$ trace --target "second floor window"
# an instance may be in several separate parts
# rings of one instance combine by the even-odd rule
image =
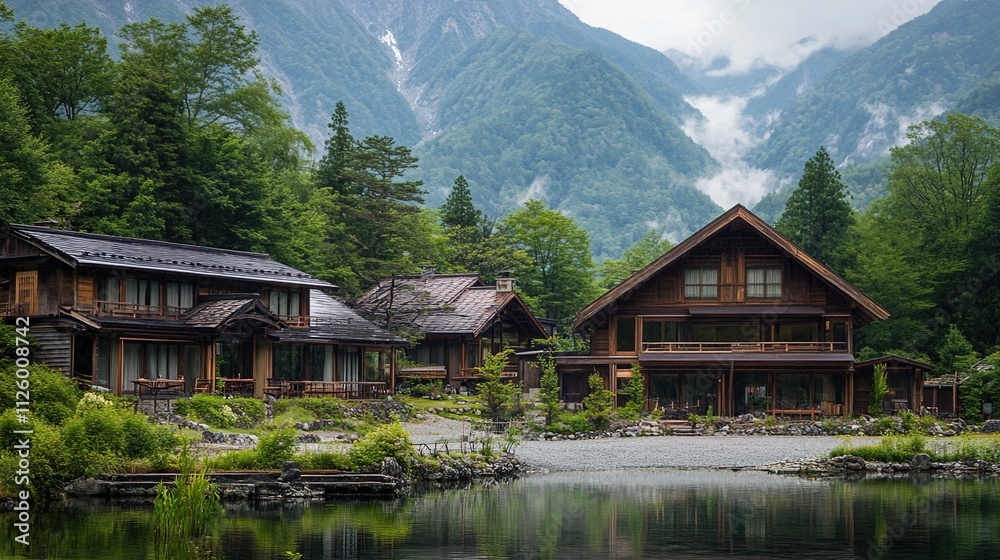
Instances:
[[[781,284],[782,272],[780,267],[748,267],[746,271],[747,277],[747,298],[781,299],[781,290]]]
[[[718,299],[718,292],[719,270],[717,267],[696,267],[684,269],[684,295],[685,299]]]
[[[273,313],[280,316],[292,317],[300,315],[300,294],[296,292],[270,292],[268,309]]]

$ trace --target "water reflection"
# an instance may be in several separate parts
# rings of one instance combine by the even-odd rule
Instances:
[[[230,509],[211,537],[168,555],[153,550],[150,509],[73,504],[35,515],[30,556],[9,541],[0,544],[0,557],[133,559],[138,558],[189,557],[211,559],[284,559],[287,552],[299,552],[304,559],[457,558],[761,558],[992,558],[1000,542],[1000,484],[996,481],[865,481],[851,483],[792,479],[751,472],[650,470],[540,475],[493,487],[433,492],[405,500],[378,502],[340,502],[310,507],[267,507]],[[3,513],[0,520],[9,527],[13,518]]]

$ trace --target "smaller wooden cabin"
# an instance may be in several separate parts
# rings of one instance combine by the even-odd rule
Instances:
[[[855,363],[855,373],[854,400],[856,413],[865,413],[869,411],[871,389],[875,367],[880,364],[886,366],[887,377],[889,392],[881,406],[883,413],[897,413],[904,410],[916,413],[920,412],[923,406],[930,406],[924,400],[924,377],[934,369],[932,365],[894,355],[889,355],[878,358]]]
[[[496,285],[486,285],[478,274],[436,274],[431,270],[418,275],[397,276],[381,281],[358,300],[355,307],[369,320],[389,330],[400,329],[417,333],[422,338],[406,352],[411,365],[398,368],[397,376],[422,379],[440,379],[456,388],[478,379],[477,369],[489,353],[496,353],[507,347],[520,351],[532,350],[532,340],[548,338],[548,332],[514,290],[514,281],[509,278],[498,279]],[[524,369],[528,366],[515,357],[511,361],[506,372],[511,379],[525,380]]]

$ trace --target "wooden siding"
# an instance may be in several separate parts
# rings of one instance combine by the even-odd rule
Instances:
[[[79,276],[77,279],[77,305],[82,308],[92,309],[96,304],[96,297],[97,291],[95,278],[91,276]]]
[[[610,355],[610,338],[609,329],[607,326],[594,332],[591,337],[591,355],[603,356]]]
[[[71,340],[71,333],[67,331],[61,331],[51,326],[38,324],[32,320],[31,333],[37,344],[37,348],[33,354],[33,360],[47,365],[67,375],[71,372],[72,347]]]

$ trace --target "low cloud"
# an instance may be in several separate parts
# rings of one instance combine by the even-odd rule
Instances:
[[[710,196],[714,202],[724,208],[728,208],[739,202],[749,206],[754,204],[778,185],[771,171],[753,168],[744,161],[745,154],[763,139],[748,133],[743,112],[749,98],[743,97],[722,97],[702,96],[686,98],[686,101],[701,112],[705,119],[700,120],[692,119],[685,122],[683,128],[686,134],[703,147],[720,163],[722,169],[713,176],[699,179],[695,186]]]

